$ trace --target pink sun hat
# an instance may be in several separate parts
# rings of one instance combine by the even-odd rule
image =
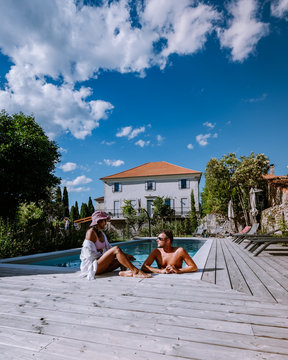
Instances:
[[[94,212],[92,215],[92,221],[90,225],[90,227],[97,225],[98,221],[101,220],[106,219],[104,220],[110,221],[110,216],[108,216],[105,212],[101,211],[97,210],[99,211]]]

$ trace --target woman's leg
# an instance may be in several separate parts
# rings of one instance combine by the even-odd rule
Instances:
[[[114,246],[103,254],[99,259],[97,262],[97,268],[96,275],[103,273],[108,271],[109,268],[116,258],[120,264],[127,268],[132,272],[130,274],[129,271],[126,275],[131,274],[130,276],[137,277],[151,277],[151,275],[147,274],[136,268],[118,246]],[[124,272],[121,272],[121,276],[125,276]]]

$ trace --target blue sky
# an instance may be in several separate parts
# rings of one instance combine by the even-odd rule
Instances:
[[[260,1],[255,0],[213,1],[173,0],[105,1],[41,0],[41,8],[37,0],[0,2],[0,108],[12,113],[21,111],[35,116],[36,120],[57,143],[61,149],[62,157],[56,172],[68,189],[70,204],[87,202],[89,197],[95,198],[103,195],[104,186],[100,178],[152,161],[162,161],[204,172],[207,162],[213,157],[221,157],[229,152],[235,152],[238,156],[264,152],[275,165],[275,174],[288,174],[287,140],[288,128],[288,0]]]

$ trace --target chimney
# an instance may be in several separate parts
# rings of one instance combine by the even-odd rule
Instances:
[[[274,168],[274,164],[270,164],[270,175],[275,175]]]

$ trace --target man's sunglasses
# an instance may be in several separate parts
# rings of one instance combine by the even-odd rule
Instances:
[[[167,240],[169,238],[165,238],[157,237],[157,240]]]

